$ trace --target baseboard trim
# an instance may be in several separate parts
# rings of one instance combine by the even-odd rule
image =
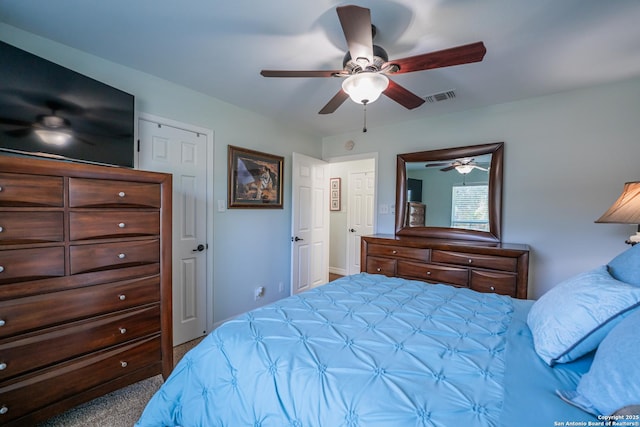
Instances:
[[[346,269],[337,267],[329,267],[329,273],[334,274],[345,276],[347,275],[347,273]]]

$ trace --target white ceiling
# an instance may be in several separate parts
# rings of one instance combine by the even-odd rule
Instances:
[[[483,62],[398,75],[392,79],[422,97],[454,89],[457,98],[435,103],[426,103],[414,110],[408,110],[384,96],[368,106],[367,119],[369,127],[522,99],[640,76],[640,0],[364,0],[348,3],[326,0],[234,0],[228,1],[198,0],[0,0],[0,19],[7,24],[126,66],[146,72],[233,104],[323,135],[330,135],[362,129],[363,107],[348,100],[331,115],[318,115],[319,111],[340,88],[340,78],[266,78],[259,75],[260,69],[325,70],[340,69],[347,46],[335,11],[336,5],[355,4],[371,9],[372,21],[377,28],[375,43],[385,48],[392,60],[479,41],[484,41],[487,51]]]

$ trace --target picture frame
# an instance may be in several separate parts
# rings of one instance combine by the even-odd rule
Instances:
[[[284,157],[270,154],[235,146],[228,145],[228,209],[238,208],[283,209],[283,193]]]
[[[341,211],[341,178],[330,178],[330,211]]]

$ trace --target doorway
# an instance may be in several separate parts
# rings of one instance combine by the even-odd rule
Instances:
[[[375,231],[375,222],[377,153],[341,157],[332,159],[328,162],[294,153],[292,173],[292,252],[291,295],[325,283],[332,277],[342,276],[359,272],[360,235],[371,234]],[[341,177],[340,210],[329,210],[329,178]],[[363,192],[356,195],[351,186],[357,176],[366,178],[367,195],[365,204],[350,200],[363,196]],[[359,228],[360,233],[350,233],[350,229],[356,229],[355,224],[368,224],[368,228]],[[366,219],[353,220],[351,213],[366,214]],[[312,185],[311,177],[317,177],[323,185]],[[325,221],[326,213],[330,217]],[[363,218],[360,214],[354,218]],[[308,236],[302,235],[308,230]],[[349,268],[349,259],[353,261]],[[349,236],[352,241],[349,246]]]
[[[330,238],[329,261],[329,274],[342,276],[360,273],[360,236],[374,234],[376,217],[375,213],[377,180],[376,181],[377,158],[375,154],[369,154],[364,156],[344,157],[330,160],[330,171],[331,177],[340,177],[342,182],[341,211],[330,211]]]

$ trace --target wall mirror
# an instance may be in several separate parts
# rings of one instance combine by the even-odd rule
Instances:
[[[401,154],[397,155],[396,201],[396,223],[395,230],[397,235],[498,242],[501,238],[501,220],[503,153],[504,143],[495,143]]]

